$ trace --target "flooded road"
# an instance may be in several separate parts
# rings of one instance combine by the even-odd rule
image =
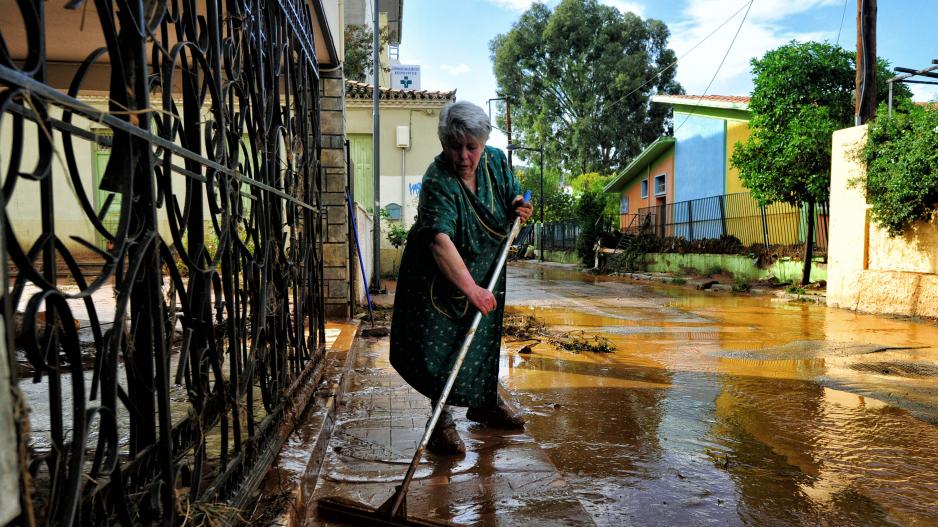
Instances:
[[[780,302],[772,298],[700,292],[677,286],[649,286],[612,278],[591,276],[556,267],[515,264],[509,270],[508,311],[533,315],[558,330],[582,329],[608,337],[619,350],[611,354],[569,353],[538,344],[530,355],[516,353],[523,343],[505,343],[501,379],[526,412],[529,433],[543,446],[596,522],[605,525],[938,525],[938,325],[857,314],[810,304]]]

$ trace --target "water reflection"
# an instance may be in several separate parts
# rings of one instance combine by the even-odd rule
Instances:
[[[599,525],[938,525],[938,453],[934,448],[938,441],[938,325],[858,314],[811,304],[780,303],[767,298],[698,293],[684,288],[652,288],[622,280],[588,277],[567,271],[510,268],[509,301],[515,311],[534,314],[558,330],[586,329],[611,339],[619,351],[612,355],[562,353],[540,343],[531,355],[517,355],[509,342],[503,360],[503,379],[528,411],[529,431],[546,449]]]

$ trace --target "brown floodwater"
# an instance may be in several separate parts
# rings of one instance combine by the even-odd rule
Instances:
[[[505,342],[501,378],[525,412],[529,431],[549,455],[598,525],[938,525],[938,324],[867,315],[810,304],[783,302],[772,298],[701,292],[678,286],[649,286],[621,279],[591,276],[559,268],[518,265],[509,268],[508,310],[536,316],[558,330],[585,330],[603,335],[617,346],[615,354],[567,353],[539,343],[530,355],[516,353],[523,343]]]

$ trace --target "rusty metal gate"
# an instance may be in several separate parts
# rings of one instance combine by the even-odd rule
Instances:
[[[0,124],[5,291],[3,309],[12,372],[20,477],[20,524],[71,525],[234,523],[307,402],[324,349],[319,109],[319,75],[308,3],[302,0],[20,0],[3,4],[20,23],[0,27]],[[79,12],[82,39],[63,43],[68,48],[96,35],[102,44],[79,60],[63,82],[61,60],[46,53],[70,38],[49,20],[60,19],[59,9]],[[107,157],[90,159],[90,152],[108,152]]]

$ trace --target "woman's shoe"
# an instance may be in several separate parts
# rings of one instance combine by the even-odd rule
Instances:
[[[465,454],[466,448],[457,431],[454,423],[451,418],[446,424],[441,419],[434,428],[428,441],[427,445],[427,449],[431,452],[438,455],[456,455]]]
[[[519,415],[511,410],[503,401],[499,401],[498,405],[493,408],[469,408],[466,415],[469,420],[491,427],[512,430],[524,430],[525,420]]]

